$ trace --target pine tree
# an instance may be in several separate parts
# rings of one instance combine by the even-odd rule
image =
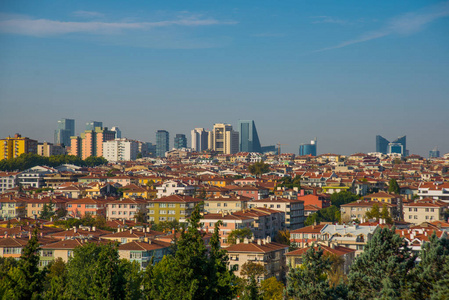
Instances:
[[[390,299],[399,297],[406,288],[406,284],[411,278],[411,270],[413,269],[416,257],[411,254],[411,250],[407,247],[407,243],[396,233],[394,225],[392,229],[386,228],[381,229],[374,234],[372,238],[367,244],[364,251],[355,261],[351,267],[348,286],[350,299],[370,299],[380,297],[385,297]]]
[[[388,192],[396,194],[399,194],[400,192],[400,188],[397,182],[393,177],[391,180],[390,178]]]

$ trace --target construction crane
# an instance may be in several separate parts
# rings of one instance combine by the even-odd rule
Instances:
[[[289,144],[284,144],[278,143],[276,144],[278,147],[278,156],[280,156],[281,152],[281,145],[287,145]]]

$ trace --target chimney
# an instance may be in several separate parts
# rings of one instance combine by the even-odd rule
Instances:
[[[77,233],[77,227],[75,225],[74,229],[74,233]]]
[[[248,244],[249,242],[248,238],[245,237],[243,241],[244,244]]]
[[[131,235],[133,233],[133,229],[131,227],[130,232]]]
[[[261,245],[261,240],[259,239],[257,239],[257,244],[260,245]]]
[[[92,228],[92,231],[96,231],[96,227],[94,225]]]

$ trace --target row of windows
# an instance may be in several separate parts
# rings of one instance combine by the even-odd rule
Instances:
[[[168,214],[173,215],[177,214],[175,213],[177,212],[173,210],[169,210],[168,213]],[[165,210],[159,210],[159,214],[167,214],[167,211]],[[150,210],[149,213],[150,214],[154,214],[155,211],[154,210]],[[179,212],[182,214],[183,214],[183,212]]]
[[[159,217],[159,221],[173,221],[177,219],[173,217]],[[153,217],[149,217],[148,219],[151,223],[151,221],[155,221],[155,218]]]
[[[433,212],[434,212],[434,208],[430,208],[429,210],[429,208],[425,208],[425,212],[430,212],[428,211]],[[412,211],[417,212],[418,210],[418,208],[409,208],[409,210],[407,211],[412,212]]]
[[[125,208],[128,208],[128,205],[126,204],[114,204],[113,203],[112,208],[123,208],[121,207]],[[136,208],[136,205],[131,204],[130,203],[129,208],[132,209]]]
[[[409,219],[418,219],[419,216],[417,215],[409,215]],[[428,220],[434,220],[434,216],[425,216],[425,219]]]
[[[165,207],[171,208],[175,208],[176,206],[176,204],[170,203],[169,204],[165,203],[159,203],[159,208],[167,208]],[[155,207],[155,203],[149,203],[147,207]],[[181,208],[185,208],[185,204],[180,204],[179,207]]]
[[[118,215],[127,215],[127,212],[125,211],[121,212],[123,211],[118,211]],[[112,215],[117,215],[117,212],[116,211],[112,211]],[[133,215],[136,213],[132,211],[128,213],[130,214],[128,215]]]

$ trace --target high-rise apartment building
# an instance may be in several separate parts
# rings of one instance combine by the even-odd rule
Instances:
[[[13,137],[8,137],[0,140],[0,159],[8,159],[17,157],[24,153],[32,153],[37,154],[37,148],[38,142],[27,137],[23,137],[19,134],[17,134]]]
[[[135,160],[137,156],[138,150],[138,142],[130,140],[124,139],[117,139],[103,142],[103,157],[110,162],[125,161]]]
[[[407,155],[408,152],[406,146],[406,136],[398,137],[398,138],[391,142],[379,135],[377,135],[376,138],[376,152],[387,154],[395,153],[403,155]]]
[[[84,130],[88,131],[95,130],[96,127],[103,127],[103,123],[101,122],[95,121],[91,121],[86,123],[86,129]]]
[[[209,133],[209,149],[213,150],[220,154],[233,154],[239,152],[239,133],[233,130],[230,124],[219,123],[214,125],[213,131]]]
[[[156,157],[165,157],[165,154],[168,150],[169,152],[169,132],[168,132],[165,130],[158,130],[156,133]]]
[[[185,135],[183,134],[176,134],[175,138],[174,139],[174,148],[176,149],[187,148],[187,140]]]
[[[58,120],[58,123],[56,131],[55,129],[54,138],[54,143],[57,145],[70,146],[71,141],[70,137],[75,135],[75,120],[71,119],[67,119],[63,118],[64,119]]]
[[[103,156],[103,142],[115,139],[115,132],[111,131],[106,127],[104,128],[96,126],[94,130],[87,130],[80,134],[80,136],[71,136],[71,145],[70,154],[78,156],[85,160],[87,157],[94,156],[99,157]]]
[[[209,132],[208,132],[203,128],[195,128],[195,129],[191,131],[191,147],[193,151],[200,152],[204,151],[208,149],[208,138]]]
[[[299,154],[300,156],[309,155],[316,156],[317,154],[317,140],[316,138],[307,144],[301,144],[299,147]]]
[[[55,155],[63,155],[67,152],[65,152],[65,148],[60,145],[55,145],[50,143],[44,142],[42,143],[38,143],[37,150],[37,154],[43,156],[47,157]]]
[[[239,132],[239,151],[244,152],[258,152],[258,153],[262,152],[262,149],[258,135],[255,124],[253,120],[239,120],[238,128]]]
[[[116,139],[120,139],[122,137],[121,134],[121,129],[120,131],[119,127],[115,126],[111,128],[111,131],[115,132],[115,137]]]

